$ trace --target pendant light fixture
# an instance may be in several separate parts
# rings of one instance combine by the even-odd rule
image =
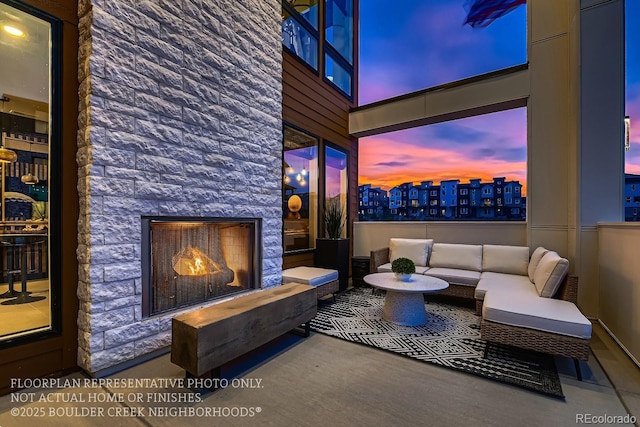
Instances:
[[[38,183],[39,179],[34,175],[30,172],[28,172],[28,173],[22,176],[21,179],[22,182],[28,185],[34,185]]]
[[[16,161],[17,159],[17,153],[14,151],[10,149],[5,148],[3,144],[1,147],[0,145],[0,163],[12,163]]]

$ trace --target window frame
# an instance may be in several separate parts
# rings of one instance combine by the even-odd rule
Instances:
[[[48,262],[50,309],[50,323],[48,329],[33,332],[23,331],[18,335],[0,341],[0,350],[20,344],[35,342],[43,339],[62,335],[62,231],[62,174],[61,170],[62,132],[62,82],[63,76],[62,61],[63,21],[59,18],[39,9],[23,3],[12,0],[3,0],[2,3],[48,23],[50,27],[50,48],[49,78],[50,92],[48,143],[49,150],[48,157],[48,202],[49,206],[48,217]]]
[[[321,150],[322,154],[320,160],[319,158],[321,171],[320,176],[321,187],[319,187],[321,191],[322,209],[326,208],[325,207],[328,195],[326,193],[327,176],[326,172],[327,166],[326,156],[327,148],[337,151],[345,155],[346,165],[345,164],[347,178],[345,198],[346,202],[345,209],[345,225],[343,232],[346,238],[350,238],[348,225],[350,220],[350,198],[349,185],[350,153],[348,149],[324,139],[321,139]],[[325,233],[323,219],[319,216],[320,226],[317,228],[324,234]]]
[[[351,35],[351,55],[353,59],[351,63],[331,44],[327,38],[327,0],[322,0],[323,7],[322,28],[323,35],[322,64],[322,80],[333,87],[350,101],[354,101],[355,83],[355,70],[353,65],[356,61],[355,30],[356,19],[355,12],[355,0],[344,0],[351,2],[353,14],[352,18]],[[350,75],[350,83],[349,94],[340,87],[327,77],[326,60],[327,56]]]
[[[321,67],[322,48],[320,35],[322,30],[317,29],[289,4],[286,0],[282,0],[282,9],[286,11],[295,21],[299,25],[305,29],[309,34],[315,38],[317,47],[316,52],[316,64],[317,68],[315,68],[295,52],[286,46],[284,42],[281,43],[284,50],[290,53],[292,56],[316,75],[319,75]],[[322,19],[319,19],[318,25],[319,27],[324,23]],[[284,18],[281,24],[281,32],[282,30],[282,23],[284,23]],[[318,7],[320,7],[320,3],[318,3]]]
[[[316,198],[319,199],[321,197],[322,185],[320,174],[321,164],[320,153],[322,150],[321,138],[315,134],[299,127],[283,121],[282,126],[283,131],[282,140],[282,167],[284,173],[285,157],[285,143],[285,131],[287,127],[296,132],[301,133],[311,138],[315,139],[317,152],[316,155],[317,169],[315,172],[317,176],[315,178],[317,189]],[[285,226],[284,209],[282,216],[282,247],[284,256],[295,254],[306,253],[315,251],[315,239],[320,236],[320,220],[318,216],[319,210],[319,200],[315,200],[315,205],[316,219],[314,224],[315,228],[315,237],[312,243],[311,239],[312,233],[308,232],[309,242],[309,247],[298,249],[286,250],[285,239]],[[283,181],[281,200],[284,207],[286,193],[286,189]],[[310,217],[308,225],[311,228],[313,224]],[[311,205],[308,210],[311,211]]]

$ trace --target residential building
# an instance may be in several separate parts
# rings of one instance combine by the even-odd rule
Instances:
[[[359,189],[359,218],[367,218],[373,220],[382,220],[386,211],[388,210],[389,202],[387,192],[379,188],[372,188],[370,184],[366,184],[358,187]]]
[[[636,222],[640,220],[640,175],[629,174],[625,174],[625,188],[624,195],[625,199],[624,203],[625,217],[625,221],[629,221]]]
[[[458,179],[442,181],[439,185],[434,185],[432,180],[422,182],[418,185],[411,183],[405,183],[390,189],[389,205],[374,212],[371,207],[372,194],[383,200],[386,196],[386,192],[378,188],[371,190],[371,184],[366,184],[359,187],[359,206],[369,208],[370,212],[360,209],[359,221],[392,220],[413,221],[438,220],[526,220],[526,208],[521,193],[522,185],[517,181],[507,181],[503,178],[493,178],[492,182],[482,183],[480,179],[473,179],[468,183],[461,183]]]

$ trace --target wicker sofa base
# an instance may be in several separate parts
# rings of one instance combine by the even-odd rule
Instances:
[[[463,298],[470,299],[474,299],[474,295],[475,287],[471,286],[468,286],[453,284],[450,283],[448,288],[438,292],[439,295],[443,295]]]
[[[483,319],[481,323],[481,338],[485,340],[489,341],[554,355],[567,357],[579,360],[588,360],[589,356],[589,344],[590,340],[520,327],[512,326],[489,321]]]

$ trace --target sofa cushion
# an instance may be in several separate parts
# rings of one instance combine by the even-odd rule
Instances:
[[[282,274],[283,276],[282,280],[284,284],[294,282],[314,286],[318,286],[338,279],[338,270],[313,267],[300,266],[284,270]]]
[[[488,292],[485,296],[483,306],[483,320],[519,327],[523,327],[563,335],[586,339],[591,337],[592,327],[591,323],[579,310],[573,303],[567,301],[548,298],[532,297],[524,295],[516,296],[510,293]]]
[[[568,272],[569,266],[568,260],[559,256],[556,252],[550,251],[545,254],[539,262],[534,274],[534,283],[541,297],[550,298],[554,296],[564,278]]]
[[[402,257],[412,260],[416,266],[427,266],[430,251],[433,244],[433,239],[415,239],[393,238],[390,239],[389,252],[389,257],[391,264],[395,260]]]
[[[482,245],[457,244],[439,243],[434,243],[429,260],[429,267],[434,267],[455,269],[468,270],[480,272],[482,268]]]
[[[480,272],[467,270],[447,268],[441,268],[430,268],[423,274],[430,276],[439,278],[444,280],[451,284],[470,286],[476,286],[480,278]]]
[[[534,250],[531,256],[528,267],[528,275],[531,282],[533,283],[534,279],[535,270],[539,263],[542,258],[549,250],[543,247],[539,247]]]
[[[511,292],[524,295],[528,295],[531,297],[538,297],[537,291],[534,285],[529,280],[528,276],[524,275],[518,275],[483,271],[477,286],[475,290],[474,297],[477,300],[483,300],[486,293],[490,291],[495,292]]]
[[[388,272],[392,272],[392,264],[390,263],[386,263],[377,267],[377,272],[380,273]],[[421,266],[416,265],[416,273],[419,274],[424,274],[428,269],[429,271],[429,267]]]
[[[482,262],[482,271],[489,271],[493,272],[520,275],[526,276],[529,262],[529,248],[521,246],[491,245],[483,245]]]

